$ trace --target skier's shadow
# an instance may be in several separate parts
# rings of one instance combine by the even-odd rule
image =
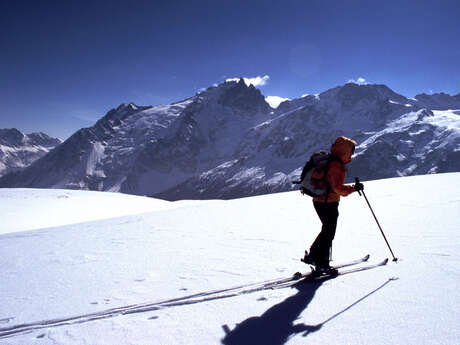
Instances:
[[[254,345],[258,344],[271,345],[281,345],[286,343],[290,336],[300,333],[306,336],[321,329],[326,324],[350,309],[383,288],[389,283],[398,279],[394,277],[389,279],[381,285],[342,310],[320,323],[315,325],[298,324],[294,325],[295,321],[306,308],[313,299],[316,291],[321,285],[333,277],[319,280],[313,280],[301,281],[294,286],[299,292],[280,303],[272,307],[259,317],[252,317],[238,324],[234,329],[230,331],[227,325],[222,326],[227,336],[222,340],[222,344],[227,345]]]
[[[299,292],[280,303],[272,307],[259,317],[252,317],[238,324],[234,329],[230,331],[227,325],[222,326],[227,335],[222,340],[222,344],[227,345],[254,345],[258,344],[271,345],[280,345],[285,344],[290,336],[299,333],[307,334],[319,330],[322,325],[311,326],[303,324],[293,324],[304,310],[308,307],[309,303],[313,300],[315,293],[322,284],[330,278],[326,278],[321,280],[301,281],[294,286]]]

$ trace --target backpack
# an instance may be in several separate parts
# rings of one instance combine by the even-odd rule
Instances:
[[[301,184],[300,188],[301,194],[306,194],[312,197],[319,197],[329,193],[330,189],[329,183],[325,179],[328,171],[329,165],[331,161],[337,159],[337,158],[327,151],[322,150],[313,153],[310,158],[306,163],[301,173],[300,180],[292,183]]]

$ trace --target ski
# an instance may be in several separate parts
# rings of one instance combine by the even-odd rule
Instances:
[[[373,264],[369,264],[365,266],[353,268],[345,270],[340,271],[339,270],[338,275],[343,275],[356,272],[363,271],[379,267],[384,266],[387,264],[389,259],[387,258],[386,258],[380,262]]]
[[[337,269],[346,267],[354,265],[365,262],[369,261],[370,255],[368,254],[363,257],[359,259],[354,260],[340,264],[334,265],[332,265],[332,267]]]
[[[334,265],[331,265],[332,268],[337,269],[348,267],[354,265],[361,264],[359,263],[367,262],[370,257],[369,253],[361,258]],[[313,268],[312,271],[307,273],[296,272],[293,276],[294,279],[297,280],[305,278],[312,275],[314,272]],[[302,258],[301,261],[303,261]]]
[[[373,264],[369,264],[365,266],[347,269],[348,270],[341,270],[336,273],[331,274],[313,275],[311,277],[312,280],[318,280],[336,277],[342,275],[368,270],[382,266],[385,266],[388,262],[388,258],[386,258],[380,262]],[[309,277],[307,277],[307,281]]]
[[[353,273],[373,269],[378,267],[385,266],[388,262],[388,258],[386,258],[380,262],[373,264],[368,264],[365,266],[347,269],[345,270],[340,270],[335,274],[331,274],[315,275],[313,271],[309,273],[303,274],[301,278],[292,279],[289,281],[281,282],[278,284],[273,284],[268,288],[275,289],[280,289],[290,287],[294,285],[329,279],[331,279],[339,276]],[[347,266],[342,266],[338,268],[346,267]]]

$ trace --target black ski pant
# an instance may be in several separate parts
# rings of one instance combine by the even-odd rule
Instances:
[[[310,250],[310,254],[317,266],[327,266],[329,263],[330,249],[332,245],[332,242],[335,236],[337,221],[339,215],[338,208],[339,203],[337,202],[330,203],[314,202],[314,207],[321,221],[322,225],[321,231],[311,246]]]

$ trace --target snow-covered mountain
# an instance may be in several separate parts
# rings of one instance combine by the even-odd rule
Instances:
[[[301,167],[312,152],[318,149],[327,149],[337,136],[342,135],[354,138],[359,144],[355,161],[351,164],[349,177],[359,176],[363,179],[454,171],[460,171],[458,155],[460,151],[460,114],[451,108],[460,96],[438,95],[421,95],[413,99],[398,94],[384,85],[360,85],[349,83],[322,93],[282,102],[276,110],[270,107],[259,90],[240,79],[214,86],[188,99],[169,105],[150,107],[140,107],[133,104],[123,104],[108,113],[91,128],[81,129],[55,150],[24,170],[0,179],[0,187],[33,187],[102,190],[160,197],[169,200],[215,198],[231,198],[291,190],[291,180],[298,177]]]
[[[417,104],[422,107],[429,109],[443,110],[456,109],[460,109],[460,94],[453,96],[443,93],[437,93],[429,95],[423,93],[418,95],[412,100],[411,104]]]
[[[460,171],[460,113],[456,111],[432,111],[420,108],[416,102],[395,93],[384,85],[365,85],[347,84],[320,94],[282,103],[272,118],[248,130],[235,153],[235,158],[191,179],[157,196],[169,199],[196,198],[198,192],[200,198],[232,198],[251,195],[285,191],[293,188],[291,181],[298,178],[303,164],[312,152],[319,149],[327,149],[337,136],[343,135],[355,138],[359,144],[355,161],[349,167],[349,182],[355,175],[367,179],[455,171]]]
[[[0,176],[4,175],[10,172],[19,170],[30,165],[33,162],[46,154],[51,150],[62,142],[61,139],[53,138],[43,133],[37,133],[25,134],[18,130],[13,128],[14,129],[0,129]]]
[[[364,182],[367,196],[399,262],[381,267],[283,288],[275,288],[266,282],[291,277],[295,271],[308,272],[310,268],[298,260],[316,237],[321,225],[310,200],[295,192],[282,193],[225,201],[221,200],[169,202],[117,193],[56,190],[0,189],[0,275],[2,279],[0,286],[0,345],[76,345],[87,344],[108,345],[153,344],[172,345],[255,345],[332,345],[364,344],[381,345],[407,344],[428,345],[457,345],[460,338],[460,296],[458,292],[460,251],[459,218],[460,172]],[[356,192],[341,201],[339,223],[333,246],[333,263],[339,263],[370,254],[370,261],[352,268],[362,268],[391,256],[366,203]]]
[[[366,178],[374,179],[398,176],[418,175],[422,174],[460,171],[460,111],[431,111],[424,109],[405,114],[399,118],[388,123],[384,128],[373,133],[358,146],[356,156],[349,169],[352,176],[358,176],[363,170],[367,170]]]
[[[109,112],[91,128],[81,129],[48,155],[25,170],[5,177],[0,181],[1,186],[82,189],[117,191],[134,194],[151,195],[161,192],[178,184],[195,175],[208,170],[232,158],[235,150],[247,129],[254,126],[267,119],[272,109],[265,101],[260,91],[252,86],[247,87],[243,80],[239,82],[228,82],[209,89],[193,97],[171,105],[151,107],[139,107],[133,104],[124,104]]]

